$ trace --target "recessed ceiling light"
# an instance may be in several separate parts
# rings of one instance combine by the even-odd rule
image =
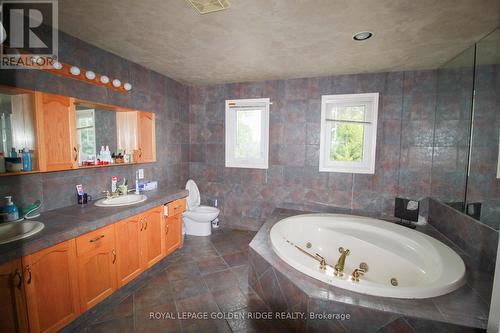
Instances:
[[[366,31],[365,32],[361,32],[357,33],[353,36],[353,39],[357,41],[363,41],[368,39],[373,36],[373,33]]]

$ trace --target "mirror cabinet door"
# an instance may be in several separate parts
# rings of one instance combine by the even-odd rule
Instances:
[[[3,160],[0,166],[0,172],[7,172],[32,171],[37,169],[36,148],[37,144],[35,126],[35,97],[33,92],[7,88],[2,88],[0,91],[0,136],[1,140],[0,151]],[[23,166],[23,155],[25,162],[30,162]]]
[[[37,132],[40,143],[39,147],[40,153],[40,171],[66,170],[77,168],[78,153],[76,140],[74,99],[70,97],[36,92],[36,114]]]

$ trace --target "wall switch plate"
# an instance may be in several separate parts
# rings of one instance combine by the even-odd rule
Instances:
[[[144,179],[144,169],[138,169],[138,178],[140,179]]]
[[[418,222],[419,206],[418,201],[408,199],[400,198],[395,198],[395,208],[394,215],[396,218],[405,219],[403,220]]]

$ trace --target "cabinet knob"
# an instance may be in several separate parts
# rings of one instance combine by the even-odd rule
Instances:
[[[73,148],[74,154],[74,161],[77,162],[78,160],[78,151],[76,147]]]
[[[112,263],[115,264],[117,257],[115,249],[112,250],[113,259]]]
[[[169,232],[169,225],[167,222],[166,227],[166,234],[170,233]]]
[[[17,279],[17,282],[14,283],[17,288],[20,289],[21,289],[22,283],[22,277],[19,269],[17,267],[14,273],[14,278]]]
[[[28,264],[25,268],[25,270],[27,273],[28,274],[27,283],[30,284],[32,280],[32,275],[31,270],[29,265]]]

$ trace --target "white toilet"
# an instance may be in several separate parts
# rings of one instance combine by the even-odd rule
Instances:
[[[220,210],[214,207],[200,205],[200,194],[196,183],[191,179],[187,181],[185,188],[190,192],[186,200],[187,206],[187,210],[183,213],[183,217],[186,229],[186,235],[203,236],[207,236],[211,234],[211,222],[218,218]]]

